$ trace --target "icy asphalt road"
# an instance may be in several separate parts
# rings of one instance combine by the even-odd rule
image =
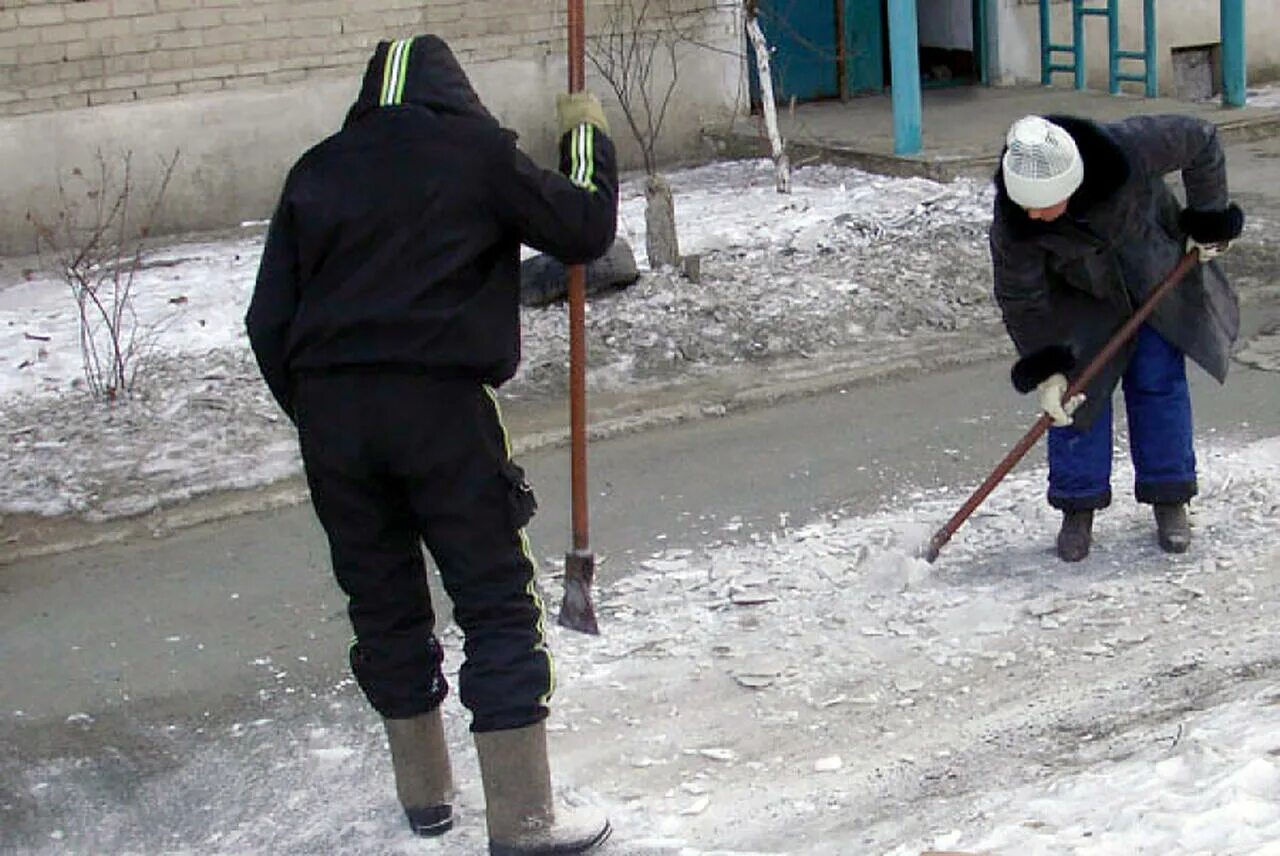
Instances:
[[[333,733],[361,748],[339,750],[334,763],[361,778],[372,808],[339,798],[334,809],[396,826],[375,724],[344,676],[348,628],[340,596],[330,580],[324,542],[307,506],[198,528],[163,539],[25,561],[0,569],[0,648],[6,675],[0,691],[0,848],[60,852],[322,852],[311,811],[345,831],[347,852],[363,852],[359,835],[319,808],[343,779],[312,784],[290,769],[298,742]],[[628,595],[628,578],[686,554],[766,545],[813,521],[847,520],[882,511],[913,518],[925,535],[937,527],[1030,425],[1029,401],[1013,396],[1002,360],[875,385],[853,386],[785,405],[598,442],[591,449],[592,545],[597,554],[606,643],[620,616],[652,614],[651,593],[639,583]],[[1029,671],[1013,679],[977,678],[970,692],[988,708],[993,745],[1003,754],[1054,749],[1032,724],[1068,714],[1084,695],[1096,711],[1133,704],[1132,686],[1104,672],[1072,671],[1073,691],[1062,695],[1062,674]],[[1193,372],[1199,442],[1233,445],[1280,433],[1280,389],[1275,373],[1237,365],[1224,388]],[[1152,708],[1134,716],[1158,717],[1214,686],[1234,669],[1275,676],[1276,659],[1260,662],[1258,646],[1221,644],[1210,669],[1186,666],[1186,636],[1170,635],[1167,643],[1151,644],[1132,678],[1172,669]],[[552,449],[524,458],[542,505],[530,533],[536,553],[552,571],[567,542],[567,455]],[[600,651],[573,634],[557,633],[553,643],[566,659],[563,695],[573,724],[599,732],[615,704],[613,682],[591,678],[589,663]],[[893,742],[867,748],[859,766],[876,770],[855,802],[869,826],[880,820],[904,772]],[[1049,556],[1054,520],[1042,515],[1005,549],[1073,585],[1072,577]],[[968,789],[992,764],[968,745],[932,788],[943,796]],[[678,649],[666,671],[706,661],[708,650],[678,651],[686,631],[657,611],[654,623]],[[883,676],[907,686],[920,682],[920,665],[879,655]],[[1250,306],[1245,336],[1280,325],[1280,303]],[[634,763],[613,784],[625,792],[662,787]],[[576,782],[601,788],[588,772],[609,749],[596,733]],[[1235,632],[1256,635],[1275,622],[1250,612],[1230,615]],[[757,817],[754,832],[764,852],[786,852],[786,840]],[[663,698],[663,703],[714,712],[719,700],[715,696]],[[947,585],[962,592],[974,557],[958,554]],[[273,769],[285,777],[290,804],[285,817],[273,802]],[[463,712],[454,709],[450,733],[465,747]],[[1044,709],[1028,715],[1020,698],[1045,694]],[[1199,577],[1209,596],[1235,577]],[[1133,504],[1122,482],[1117,484],[1117,515]],[[246,801],[229,809],[224,787],[244,790]],[[750,738],[730,722],[716,726],[739,742]],[[981,587],[1003,571],[977,568]],[[834,580],[830,592],[810,591],[806,598],[841,597]],[[949,485],[947,499],[912,512]],[[1023,470],[1043,462],[1042,446],[1028,457]],[[183,817],[179,806],[195,802],[202,810]],[[1087,581],[1105,572],[1094,566],[1078,578]],[[83,812],[110,820],[95,829]],[[820,630],[811,639],[816,653],[825,644]],[[633,628],[612,643],[629,647]],[[384,828],[369,853],[386,846]],[[278,836],[253,825],[266,819]],[[1126,539],[1148,540],[1140,528]]]

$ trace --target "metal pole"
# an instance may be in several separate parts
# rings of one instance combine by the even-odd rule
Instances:
[[[1120,26],[1118,4],[1118,0],[1107,0],[1107,6],[1106,13],[1108,21],[1108,58],[1109,92],[1114,95],[1121,92],[1120,71]]]
[[[1146,76],[1145,93],[1147,98],[1154,98],[1158,96],[1157,37],[1157,29],[1155,0],[1144,0],[1144,68]]]
[[[840,100],[845,103],[850,97],[848,44],[845,0],[836,0],[834,7],[836,36],[836,52],[837,86]]]
[[[571,265],[568,272],[569,329],[570,339],[571,481],[572,548],[565,556],[565,594],[558,620],[561,625],[592,634],[599,633],[590,592],[594,576],[594,557],[589,548],[586,452],[586,353],[585,330],[585,266]],[[568,0],[568,87],[570,92],[579,92],[585,88],[585,30],[583,0]]]
[[[987,8],[989,0],[977,0],[976,7],[974,41],[974,52],[977,63],[978,73],[978,82],[984,86],[989,84],[991,77],[991,64],[992,46],[988,37],[988,12]]]
[[[1074,69],[1074,85],[1077,90],[1083,90],[1086,85],[1085,27],[1084,20],[1083,0],[1072,0],[1073,51]]]
[[[587,511],[585,374],[586,370],[585,326],[585,266],[573,264],[569,271],[571,434],[571,483],[573,550],[588,550],[588,515]],[[582,0],[570,0],[568,22],[569,55],[568,60],[568,87],[570,92],[580,92],[585,86],[585,27]]]
[[[894,128],[894,154],[905,155],[917,154],[921,149],[921,82],[919,68],[919,42],[916,11],[916,0],[889,0],[889,26],[891,61],[891,87]]]
[[[1245,107],[1247,74],[1246,69],[1245,26],[1244,0],[1221,0],[1220,24],[1223,88],[1223,105],[1233,107]]]
[[[1049,0],[1040,0],[1040,21],[1041,75],[1041,84],[1048,87],[1052,81],[1052,72],[1051,67],[1053,60],[1051,45],[1051,21]]]

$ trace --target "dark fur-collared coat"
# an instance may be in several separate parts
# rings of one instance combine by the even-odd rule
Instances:
[[[1084,164],[1083,184],[1071,197],[1066,214],[1049,223],[1032,220],[1008,195],[999,170],[993,221],[989,235],[996,298],[1019,357],[1013,371],[1014,386],[1025,393],[1056,371],[1072,377],[1082,369],[1183,256],[1188,234],[1203,242],[1233,239],[1242,231],[1243,213],[1229,202],[1225,159],[1214,124],[1182,115],[1149,115],[1104,124],[1069,116],[1045,117],[1066,129],[1076,142]],[[1239,332],[1238,298],[1216,263],[1195,266],[1161,302],[1147,323],[1220,382],[1226,379],[1231,348]],[[1132,353],[1132,341],[1088,387],[1086,404],[1076,413],[1075,426],[1086,429],[1114,390]],[[1180,174],[1186,198],[1185,209],[1166,182],[1166,176]]]

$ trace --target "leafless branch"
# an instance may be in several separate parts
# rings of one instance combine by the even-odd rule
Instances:
[[[611,7],[603,28],[587,39],[587,57],[612,89],[621,107],[631,133],[639,145],[647,174],[655,174],[657,169],[656,149],[673,95],[679,83],[679,47],[694,40],[688,21],[701,18],[715,7],[697,5],[685,10],[674,10],[670,0],[622,0]],[[656,59],[660,56],[666,57],[669,76],[664,83],[657,81]]]
[[[97,175],[89,180],[79,168],[68,174],[80,187],[72,191],[60,175],[57,184],[61,206],[50,221],[29,213],[28,218],[35,227],[38,253],[49,258],[70,290],[79,315],[79,343],[85,381],[92,396],[111,401],[131,391],[136,381],[139,356],[150,340],[138,319],[133,303],[133,285],[149,238],[180,155],[176,151],[170,159],[161,161],[161,174],[150,199],[138,219],[134,220],[137,190],[131,152],[124,153],[119,175],[100,151],[97,156]]]

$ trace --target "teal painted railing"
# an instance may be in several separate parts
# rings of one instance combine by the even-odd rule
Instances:
[[[1041,81],[1045,85],[1050,85],[1054,73],[1067,72],[1073,73],[1075,89],[1084,89],[1086,83],[1085,20],[1091,16],[1106,17],[1108,27],[1108,66],[1109,92],[1118,94],[1124,81],[1144,82],[1146,97],[1156,97],[1158,93],[1158,81],[1155,0],[1143,0],[1143,51],[1128,51],[1120,49],[1119,0],[1105,0],[1105,6],[1087,5],[1085,0],[1071,0],[1072,38],[1071,43],[1056,43],[1052,40],[1050,8],[1050,0],[1040,0]],[[1122,66],[1122,61],[1142,61],[1142,73],[1126,72]],[[1055,62],[1055,57],[1061,54],[1069,54],[1070,64]],[[1224,5],[1233,0],[1223,0]],[[1243,0],[1234,0],[1238,5]]]

